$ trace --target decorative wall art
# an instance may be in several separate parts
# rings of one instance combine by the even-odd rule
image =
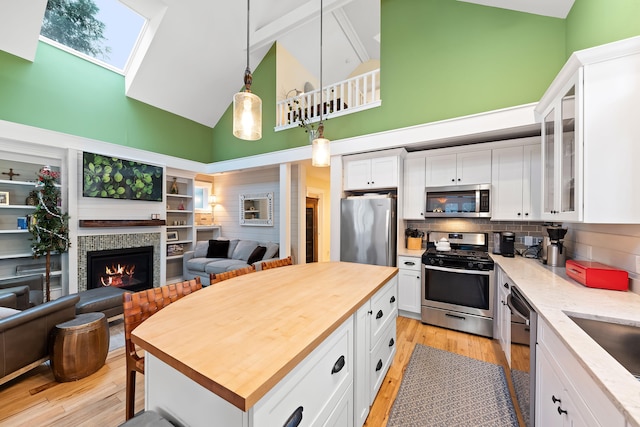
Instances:
[[[83,152],[83,196],[88,197],[156,201],[163,201],[163,167],[150,165],[93,153]]]

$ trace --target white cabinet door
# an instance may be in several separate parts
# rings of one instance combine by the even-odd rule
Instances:
[[[566,393],[564,386],[561,380],[552,368],[545,352],[540,346],[536,346],[536,414],[536,426],[547,427],[561,427],[569,425]],[[562,410],[567,410],[567,414],[558,413],[558,407]]]
[[[462,185],[486,184],[491,182],[491,150],[483,150],[462,153],[428,156],[426,162],[426,185],[435,187],[439,186]]]
[[[374,158],[370,160],[371,162],[371,188],[393,188],[398,186],[398,162],[399,160],[397,156],[388,156],[386,157]]]
[[[491,182],[491,150],[483,150],[461,153],[457,153],[457,185],[487,184]]]
[[[425,201],[425,157],[407,158],[404,163],[404,182],[403,205],[403,219],[424,219]]]
[[[497,293],[498,297],[497,311],[498,335],[499,342],[504,353],[509,366],[511,366],[511,312],[507,304],[507,299],[510,293],[510,284],[504,275],[498,279],[502,279],[497,283],[498,291]]]
[[[345,181],[344,186],[344,190],[358,190],[380,188],[396,188],[398,185],[398,156],[387,156],[385,157],[362,159],[345,159],[344,166],[344,175]]]
[[[523,147],[523,200],[522,211],[524,214],[524,220],[534,221],[541,219],[541,211],[540,207],[541,195],[541,143],[534,145],[528,145]]]
[[[398,309],[415,314],[420,314],[421,308],[421,259],[417,257],[412,257],[400,256],[398,262],[399,269],[398,278]]]
[[[457,185],[456,180],[457,169],[456,162],[456,154],[448,154],[446,155],[427,156],[426,161],[426,186],[434,187],[454,185]]]
[[[362,160],[351,160],[345,161],[345,183],[344,188],[345,190],[358,189],[365,189],[370,187],[371,175],[371,163],[370,159],[366,159]]]
[[[492,180],[493,190],[491,195],[492,199],[492,220],[509,220],[522,219],[523,215],[522,209],[523,203],[523,147],[508,147],[493,150],[492,175]]]

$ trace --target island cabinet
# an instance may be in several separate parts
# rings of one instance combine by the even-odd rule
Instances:
[[[600,426],[625,427],[625,419],[623,415],[598,386],[576,359],[562,341],[554,332],[544,319],[538,318],[538,342],[536,349],[536,425],[543,426]]]
[[[640,108],[640,87],[637,83],[637,77],[640,72],[640,37],[634,37],[573,53],[535,108],[536,117],[541,123],[542,141],[542,220],[596,223],[640,223],[640,198],[628,196],[635,193],[640,176],[640,170],[637,166],[638,153],[637,136],[640,132],[640,123],[636,113]],[[603,206],[603,201],[615,200],[615,207]]]
[[[491,214],[491,220],[498,220],[534,221],[540,219],[540,173],[541,169],[540,158],[541,147],[539,136],[520,140],[521,145],[492,149],[492,188],[491,201],[492,205]]]
[[[277,426],[361,426],[366,418],[358,418],[360,404],[369,408],[393,359],[395,352],[395,321],[397,314],[397,268],[337,262],[296,265],[262,271],[230,279],[218,285],[202,289],[166,307],[148,319],[133,332],[133,340],[145,350],[145,408],[157,411],[174,424],[182,426],[266,427]]]

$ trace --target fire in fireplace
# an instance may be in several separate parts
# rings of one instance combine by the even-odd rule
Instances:
[[[153,288],[153,246],[140,247],[87,252],[87,288],[89,289],[107,286],[113,286],[136,292],[142,290]]]

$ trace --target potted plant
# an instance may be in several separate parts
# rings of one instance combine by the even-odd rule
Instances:
[[[422,247],[422,239],[425,234],[423,231],[417,229],[407,228],[405,231],[405,236],[407,240],[407,249],[414,250],[420,250]]]

